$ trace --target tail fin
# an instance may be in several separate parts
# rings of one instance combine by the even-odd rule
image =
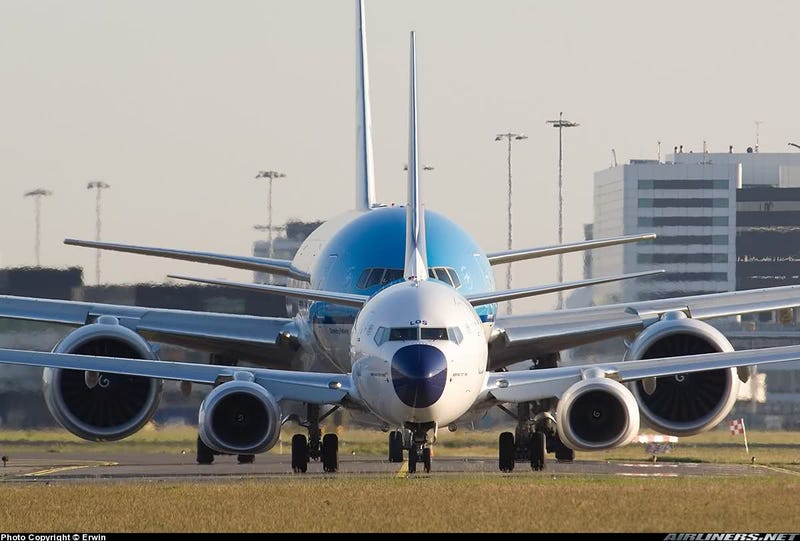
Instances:
[[[404,275],[404,279],[424,280],[428,279],[428,273],[426,255],[424,213],[420,202],[419,177],[417,118],[416,52],[415,47],[415,33],[411,31],[410,46],[410,102],[409,135],[408,180],[408,201],[406,209],[407,218],[406,225],[406,251]]]
[[[375,203],[374,172],[371,127],[371,117],[369,95],[369,86],[363,0],[356,0],[357,31],[356,42],[356,87],[357,91],[356,102],[356,210],[369,210]]]

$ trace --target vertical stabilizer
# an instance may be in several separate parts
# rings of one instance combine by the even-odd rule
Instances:
[[[363,6],[363,0],[356,0],[357,31],[356,42],[356,87],[357,91],[356,104],[356,210],[368,210],[374,205],[375,201],[373,154],[372,147],[371,122],[367,55],[365,29],[365,20]]]
[[[410,46],[410,94],[409,129],[408,182],[408,201],[406,209],[407,216],[406,229],[406,251],[404,275],[404,279],[426,280],[428,276],[426,256],[424,212],[420,201],[419,178],[419,163],[417,118],[418,120],[417,103],[416,65],[415,33],[411,31]]]

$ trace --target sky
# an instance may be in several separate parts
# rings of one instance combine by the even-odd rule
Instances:
[[[0,266],[26,266],[35,263],[35,202],[23,193],[41,187],[54,193],[41,201],[41,263],[46,266],[83,266],[85,282],[94,283],[94,250],[62,245],[64,237],[95,238],[95,194],[86,183],[99,180],[111,186],[101,194],[102,237],[105,241],[251,255],[253,242],[266,235],[253,227],[267,222],[267,184],[254,178],[258,170],[278,170],[287,176],[273,183],[273,221],[328,219],[354,207],[355,137],[355,0],[168,0],[2,0],[0,12]],[[564,241],[582,240],[584,224],[593,222],[592,173],[632,159],[656,159],[682,144],[685,151],[742,151],[758,141],[761,152],[797,151],[786,143],[800,140],[796,33],[800,3],[788,1],[745,2],[740,0],[694,2],[479,0],[366,0],[366,19],[378,201],[404,203],[408,128],[408,32],[417,31],[421,162],[434,168],[423,175],[423,202],[461,224],[488,253],[507,248],[508,147],[494,135],[509,131],[528,135],[512,149],[514,248],[550,245],[558,241],[558,131],[546,122],[562,117],[581,125],[563,131]],[[103,283],[162,282],[168,273],[250,281],[246,271],[104,252],[101,264]],[[556,258],[514,264],[514,287],[556,282]],[[582,278],[580,254],[564,256],[566,281]],[[553,295],[514,303],[524,309],[552,309],[557,297]],[[499,287],[505,285],[505,268],[495,268]]]

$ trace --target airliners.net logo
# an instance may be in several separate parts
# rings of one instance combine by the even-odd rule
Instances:
[[[800,540],[799,534],[789,533],[684,533],[676,534],[672,533],[665,536],[664,541],[794,541],[796,537]]]

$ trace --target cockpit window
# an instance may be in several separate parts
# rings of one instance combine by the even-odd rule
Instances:
[[[380,284],[383,285],[403,278],[403,270],[399,269],[386,269],[381,280]]]
[[[460,288],[461,287],[461,283],[457,273],[455,270],[456,269],[448,268],[448,273],[450,277],[450,282],[452,286],[456,289]]]
[[[447,329],[443,328],[421,327],[421,340],[447,340],[448,336]]]
[[[377,345],[381,346],[387,341],[432,340],[447,340],[459,345],[463,339],[463,335],[458,327],[443,328],[431,327],[409,327],[391,328],[379,327],[375,334],[374,339]]]
[[[357,289],[369,289],[375,286],[381,285],[382,286],[403,278],[403,269],[377,268],[367,268],[362,271],[356,284]],[[461,287],[461,281],[455,269],[446,267],[429,267],[429,277],[447,283],[457,289]]]
[[[390,330],[389,339],[391,341],[397,341],[414,340],[418,339],[418,335],[419,327],[404,327],[402,328],[393,328]]]
[[[384,327],[379,327],[375,335],[374,339],[377,345],[380,346],[388,340],[389,329]]]

